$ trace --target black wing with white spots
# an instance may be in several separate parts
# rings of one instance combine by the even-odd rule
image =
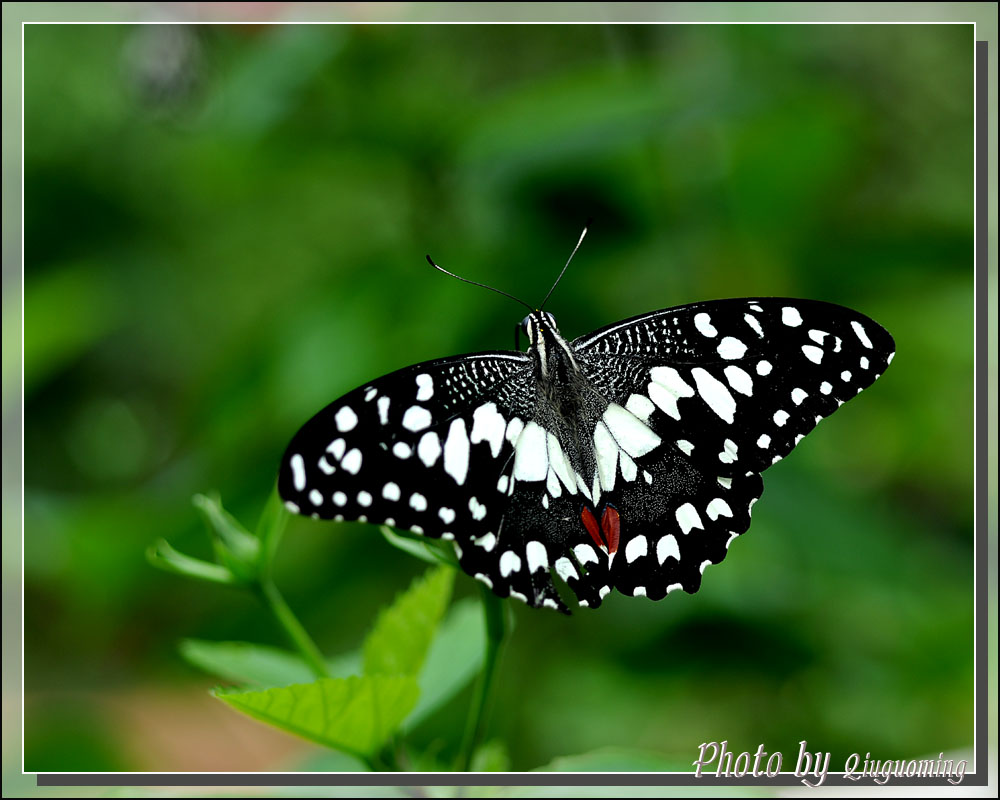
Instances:
[[[290,510],[317,517],[383,523],[454,542],[463,569],[504,597],[513,596],[533,605],[567,610],[553,580],[553,574],[574,593],[579,606],[597,607],[611,590],[657,599],[676,589],[696,592],[706,566],[723,560],[732,540],[750,526],[750,509],[763,492],[760,472],[787,454],[818,421],[873,382],[891,361],[894,345],[888,333],[867,317],[845,308],[821,302],[772,298],[750,298],[699,303],[647,314],[606,327],[570,343],[561,336],[550,313],[535,311],[522,323],[530,341],[528,353],[494,352],[448,358],[409,367],[365,384],[324,409],[298,433],[285,453],[278,488]]]

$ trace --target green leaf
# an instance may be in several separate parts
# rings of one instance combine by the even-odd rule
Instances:
[[[477,749],[473,757],[471,765],[471,772],[505,772],[510,770],[510,757],[505,744],[500,740],[491,740]]]
[[[184,639],[180,644],[180,652],[183,658],[193,665],[216,677],[244,684],[253,684],[264,687],[279,687],[308,682],[315,676],[299,655],[288,650],[246,642],[215,642],[193,639]],[[346,677],[359,672],[361,661],[360,653],[356,652],[325,661],[332,677]]]
[[[406,730],[411,730],[468,684],[481,668],[485,646],[485,626],[481,607],[473,598],[467,598],[456,603],[442,623],[431,645],[425,662],[418,679],[420,690],[419,702],[402,726]]]
[[[585,753],[555,758],[552,762],[532,771],[559,772],[668,772],[673,771],[692,772],[691,762],[669,757],[654,752],[615,747],[606,747]]]
[[[394,530],[387,526],[380,526],[380,531],[384,538],[393,546],[417,558],[432,564],[446,564],[457,567],[458,563],[452,545],[438,540],[428,539],[422,536]]]
[[[367,636],[362,649],[364,658],[363,669],[365,675],[416,675],[420,669],[441,618],[449,600],[455,573],[450,567],[440,566],[414,581],[406,591],[397,597],[393,605],[381,611],[372,631]]]
[[[204,581],[230,585],[235,584],[237,580],[230,570],[225,567],[188,556],[177,551],[168,544],[166,540],[160,539],[148,548],[146,553],[147,559],[151,565],[169,572]]]
[[[194,495],[192,502],[201,514],[213,536],[213,540],[218,560],[227,567],[238,578],[245,581],[250,581],[256,578],[260,553],[260,542],[256,537],[247,532],[239,522],[222,507],[221,500],[215,492],[208,495]]]
[[[370,756],[382,746],[414,706],[419,692],[415,678],[407,676],[370,675],[361,677],[325,678],[309,683],[249,692],[236,690],[216,689],[213,694],[234,708],[256,719],[325,746],[362,756]]]

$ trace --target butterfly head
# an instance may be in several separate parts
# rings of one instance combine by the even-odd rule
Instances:
[[[529,342],[528,352],[536,362],[539,373],[542,378],[548,378],[555,373],[563,375],[569,371],[578,369],[572,350],[557,328],[554,316],[547,311],[535,310],[525,317],[518,328],[526,334]]]

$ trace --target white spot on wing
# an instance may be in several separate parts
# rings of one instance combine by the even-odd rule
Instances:
[[[852,328],[864,347],[870,349],[872,348],[872,344],[862,325],[856,321],[852,321],[851,324]]]
[[[514,476],[517,480],[528,481],[541,481],[545,479],[548,471],[548,458],[546,452],[546,433],[538,424],[531,420],[524,428],[517,440],[515,445]]]
[[[761,360],[756,366],[756,371],[758,375],[763,376],[767,376],[772,370],[772,366],[767,360]]]
[[[380,396],[376,402],[381,425],[386,425],[388,422],[388,411],[390,403],[390,398],[387,396]]]
[[[359,449],[354,448],[346,453],[341,463],[342,468],[353,474],[357,474],[360,469],[362,462],[362,455]]]
[[[300,512],[300,507],[295,503],[291,501],[285,501],[284,505],[290,512],[296,514]]]
[[[343,456],[346,449],[346,441],[342,438],[337,438],[327,447],[327,451],[331,453],[336,460],[340,460]]]
[[[691,503],[685,503],[677,509],[675,516],[682,533],[687,535],[693,528],[705,529],[697,511]]]
[[[620,467],[623,478],[627,481],[630,482],[634,481],[637,475],[637,467],[634,461],[625,453],[620,453]]]
[[[721,516],[732,517],[733,515],[730,507],[726,501],[720,498],[715,498],[707,506],[706,512],[710,520],[716,520]]]
[[[631,563],[648,553],[648,543],[645,536],[640,535],[633,538],[627,543],[625,553],[627,562]]]
[[[832,392],[832,386],[828,381],[823,381],[820,385],[820,389],[821,393],[827,395]]]
[[[347,432],[356,427],[358,420],[356,413],[349,406],[344,406],[336,412],[335,419],[336,425],[339,431],[343,432]]]
[[[408,459],[412,454],[412,450],[410,446],[403,442],[396,442],[393,446],[392,451],[396,456],[402,459]]]
[[[429,400],[434,394],[433,380],[429,374],[418,374],[415,379],[418,389],[416,396],[417,401],[423,402]]]
[[[732,463],[737,459],[738,451],[738,447],[736,443],[729,439],[725,439],[723,446],[723,450],[719,455],[720,461],[724,463]]]
[[[570,579],[579,580],[578,572],[569,559],[563,556],[555,561],[554,567],[558,576],[565,582]]]
[[[714,337],[717,335],[717,331],[711,322],[711,318],[709,314],[701,311],[694,316],[694,324],[698,331],[707,337]]]
[[[811,361],[817,364],[821,363],[823,357],[823,353],[822,349],[814,345],[803,345],[801,349],[804,355]]]
[[[657,559],[659,564],[662,565],[668,557],[672,557],[679,561],[681,557],[677,540],[672,534],[667,534],[659,539],[657,543]]]
[[[513,572],[519,571],[521,566],[521,560],[519,556],[511,550],[507,550],[501,556],[499,563],[499,567],[502,577],[506,578]]]
[[[637,586],[633,591],[633,597],[643,597],[647,595],[645,586]]]
[[[791,393],[791,398],[796,405],[800,405],[808,395],[805,391],[800,388],[794,388]]]
[[[751,376],[738,366],[730,365],[724,368],[724,374],[730,386],[736,391],[746,396],[752,396],[753,384]]]
[[[570,494],[575,494],[577,490],[575,472],[556,438],[552,433],[548,433],[546,440],[550,471],[554,472]]]
[[[758,447],[765,449],[770,446],[770,435],[764,434],[758,438],[757,443]]]
[[[318,490],[314,489],[309,492],[309,499],[313,506],[318,506],[322,505],[323,501],[323,496]]]
[[[726,386],[705,370],[699,367],[692,370],[692,375],[695,380],[699,395],[719,417],[728,423],[733,423],[735,408],[735,401]]]
[[[534,540],[528,542],[526,546],[526,554],[529,573],[533,573],[540,569],[548,570],[548,559],[547,552],[543,544]]]
[[[617,473],[617,463],[619,448],[604,422],[599,421],[595,427],[593,440],[598,472],[602,488],[607,491],[611,491],[614,487],[615,480]]]
[[[734,337],[728,336],[723,338],[717,348],[718,354],[723,358],[729,360],[733,360],[742,358],[747,349],[746,345],[740,340]]]
[[[598,563],[598,558],[593,548],[588,544],[579,544],[574,547],[573,551],[578,561],[583,565],[591,561],[595,563]]]
[[[778,410],[773,416],[773,420],[775,424],[779,427],[784,426],[790,416],[787,412],[783,410]]]
[[[384,486],[382,492],[382,497],[387,500],[394,501],[398,501],[401,496],[401,491],[399,486],[393,482],[387,482]]]
[[[506,425],[504,418],[497,410],[495,403],[489,402],[477,408],[473,415],[473,424],[470,439],[472,445],[485,440],[490,446],[492,456],[496,458],[499,454],[503,441]]]
[[[759,322],[756,317],[751,314],[747,313],[743,316],[746,322],[755,332],[759,337],[763,337],[764,334]]]
[[[306,480],[304,465],[304,460],[300,454],[294,454],[289,461],[292,473],[293,481],[293,485],[296,491],[301,491],[305,488]]]
[[[427,507],[427,502],[425,497],[419,493],[413,493],[409,500],[410,507],[419,512],[425,511]]]
[[[468,505],[470,512],[475,520],[481,520],[486,516],[487,510],[486,506],[478,501],[477,497],[471,497]]]
[[[430,426],[432,420],[430,412],[425,408],[418,406],[411,406],[405,411],[402,421],[402,426],[413,432],[418,432]]]
[[[491,531],[479,538],[473,538],[473,542],[478,546],[482,547],[485,551],[490,552],[493,550],[496,544],[497,540],[496,536]]]
[[[452,421],[444,447],[444,470],[452,476],[459,485],[463,485],[468,474],[470,444],[464,419],[458,417]]]
[[[440,507],[438,514],[439,517],[446,525],[450,525],[456,518],[456,514],[453,509],[446,507]]]
[[[358,504],[364,507],[370,506],[372,502],[372,495],[368,492],[363,490],[358,492],[357,499]]]
[[[689,455],[693,452],[694,446],[690,441],[684,440],[678,440],[676,443],[677,447],[686,455]]]
[[[637,417],[645,422],[647,421],[655,406],[645,395],[637,394],[631,394],[626,403],[625,408]]]
[[[695,393],[694,389],[685,382],[677,371],[670,367],[657,367],[650,370],[650,376],[652,380],[648,387],[648,392],[651,399],[662,411],[677,420],[681,419],[676,401],[682,397],[692,397]]]
[[[428,467],[432,467],[440,455],[442,450],[439,437],[434,431],[427,431],[421,438],[417,447],[417,453],[422,462]]]
[[[793,307],[787,306],[782,308],[782,321],[786,326],[797,327],[802,324],[802,318],[798,310]]]
[[[618,445],[630,456],[634,458],[643,456],[657,447],[663,441],[648,426],[621,406],[612,402],[605,411],[603,419]]]

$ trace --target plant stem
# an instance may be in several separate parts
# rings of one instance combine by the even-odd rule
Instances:
[[[486,646],[483,668],[478,680],[475,699],[470,711],[459,759],[459,771],[466,772],[470,770],[473,755],[481,740],[486,724],[492,697],[492,690],[495,684],[494,680],[503,643],[507,634],[506,609],[502,599],[498,597],[487,587],[480,585],[486,628]]]
[[[256,587],[263,600],[303,659],[317,678],[329,677],[329,673],[321,652],[296,617],[273,582],[269,577],[263,577],[257,582]]]

